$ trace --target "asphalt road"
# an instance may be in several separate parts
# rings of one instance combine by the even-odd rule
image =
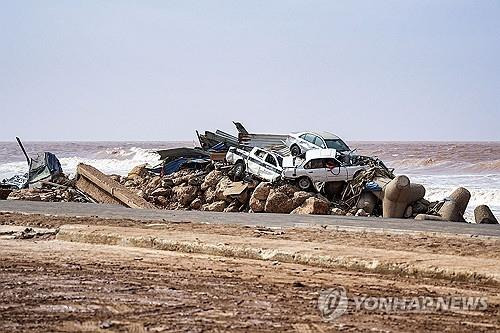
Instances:
[[[75,216],[109,218],[120,218],[151,221],[186,222],[220,224],[233,224],[255,226],[263,226],[273,228],[323,226],[329,229],[335,229],[353,231],[385,232],[394,233],[435,233],[455,235],[467,235],[493,237],[500,237],[500,225],[479,225],[475,224],[435,221],[419,221],[408,219],[393,219],[339,216],[297,215],[260,213],[256,214],[246,213],[227,213],[192,211],[147,210],[133,209],[115,205],[79,203],[59,203],[0,200],[0,212],[10,212],[67,216]]]

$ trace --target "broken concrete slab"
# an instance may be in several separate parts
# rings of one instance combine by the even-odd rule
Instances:
[[[111,178],[90,165],[87,165],[80,163],[77,168],[77,173],[79,177],[83,177],[86,181],[81,181],[78,188],[82,191],[86,193],[94,199],[99,202],[111,203],[118,202],[123,205],[132,208],[136,208],[153,209],[155,206]],[[88,193],[84,191],[90,191]],[[107,193],[106,195],[102,193]]]

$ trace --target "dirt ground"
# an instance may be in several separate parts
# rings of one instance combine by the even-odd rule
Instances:
[[[428,279],[376,274],[257,260],[235,259],[216,256],[113,246],[64,242],[50,238],[34,239],[0,239],[0,331],[102,332],[119,331],[139,332],[180,331],[200,332],[205,331],[285,331],[308,332],[359,331],[381,332],[402,331],[500,331],[500,286],[478,282],[454,282],[438,279]],[[273,230],[232,226],[187,224],[168,224],[169,228],[199,232],[261,237],[369,244],[374,248],[407,249],[412,248],[422,252],[460,254],[488,258],[498,258],[499,243],[496,239],[446,237],[387,235],[328,231],[321,229],[295,229]],[[430,312],[426,313],[406,311],[391,312],[362,310],[356,311],[353,296],[430,297],[445,297],[450,295],[487,296],[488,304],[487,310]],[[54,227],[69,223],[140,227],[146,225],[136,221],[77,218],[60,218],[32,215],[0,214],[0,224]],[[321,317],[317,302],[320,291],[337,286],[346,287],[349,305],[346,313],[330,323]]]
[[[0,212],[0,224],[7,225],[20,225],[47,228],[55,228],[65,224],[78,224],[101,225],[139,228],[158,224],[158,227],[181,231],[187,231],[227,235],[235,235],[289,240],[312,241],[330,243],[341,243],[356,246],[383,249],[402,250],[406,251],[410,249],[415,252],[458,255],[485,258],[500,258],[500,240],[496,238],[457,236],[434,236],[429,234],[415,235],[384,234],[365,232],[354,232],[327,230],[320,227],[314,228],[289,228],[277,230],[268,228],[248,227],[236,225],[185,223],[161,223],[148,221],[144,222],[125,219],[108,219],[81,217],[57,217],[32,214],[17,214]]]

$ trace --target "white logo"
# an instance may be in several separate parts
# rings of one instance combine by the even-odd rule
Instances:
[[[338,287],[336,288],[331,288],[326,290],[322,290],[318,299],[318,308],[323,318],[328,321],[332,321],[339,317],[346,312],[348,305],[348,300],[345,287]]]

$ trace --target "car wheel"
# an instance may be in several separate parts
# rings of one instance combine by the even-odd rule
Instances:
[[[241,162],[237,162],[234,166],[232,171],[233,171],[235,181],[241,180],[244,178],[245,174],[245,165]]]
[[[311,188],[312,184],[311,180],[307,177],[302,177],[298,179],[297,183],[300,189],[303,190],[308,190]]]
[[[297,156],[301,154],[301,150],[299,146],[295,145],[293,145],[290,149],[291,155],[293,156]]]

